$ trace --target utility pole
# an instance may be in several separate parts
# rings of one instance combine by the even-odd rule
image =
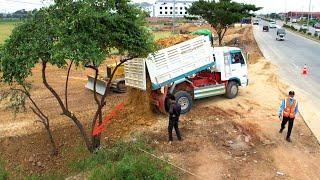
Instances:
[[[287,23],[287,0],[285,0],[285,14],[284,19],[285,17],[284,21],[286,25]]]
[[[172,20],[173,28],[173,34],[175,34],[175,6],[176,0],[173,0],[173,16]]]
[[[311,4],[311,0],[309,0],[309,10],[308,14],[307,27],[309,31],[309,24],[310,18]]]

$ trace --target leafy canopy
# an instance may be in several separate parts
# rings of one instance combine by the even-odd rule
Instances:
[[[32,68],[38,63],[43,62],[47,62],[60,68],[66,66],[69,60],[73,60],[76,65],[84,66],[89,65],[97,67],[102,63],[111,52],[111,49],[116,49],[125,56],[138,56],[142,57],[155,50],[155,46],[153,43],[153,37],[149,31],[145,28],[146,24],[143,13],[140,8],[128,3],[126,0],[118,1],[92,0],[80,0],[76,1],[70,0],[56,0],[54,5],[42,9],[35,13],[33,17],[14,29],[10,37],[4,44],[0,51],[0,70],[2,73],[1,79],[7,83],[16,83],[23,84],[26,78],[32,74]]]
[[[252,12],[259,10],[260,8],[254,5],[234,2],[230,0],[222,0],[216,1],[214,0],[210,1],[200,0],[193,3],[191,7],[187,10],[189,14],[199,16],[206,20],[216,30],[219,37],[219,41],[223,39],[224,34],[228,27],[234,23],[240,22],[242,18],[252,16]]]

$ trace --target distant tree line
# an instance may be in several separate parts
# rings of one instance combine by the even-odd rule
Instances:
[[[4,20],[9,19],[18,19],[22,20],[23,19],[29,18],[38,11],[36,10],[38,9],[35,9],[31,11],[26,11],[25,9],[21,9],[21,10],[16,11],[12,13],[0,13],[0,19]]]

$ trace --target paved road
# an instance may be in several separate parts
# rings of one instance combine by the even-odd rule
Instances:
[[[296,97],[303,97],[304,101],[300,101],[302,105],[300,109],[305,119],[311,123],[307,122],[308,126],[318,132],[316,135],[320,143],[320,112],[318,112],[320,108],[320,43],[318,43],[287,31],[286,41],[276,41],[276,29],[272,29],[268,32],[262,32],[262,26],[254,26],[254,34],[257,42],[265,57],[270,60],[279,67],[280,76],[290,84],[290,88],[296,90],[298,88],[302,95]],[[306,77],[301,76],[301,70],[304,64],[307,64],[310,70],[310,74]],[[259,24],[265,24],[263,22]],[[315,129],[316,126],[318,130]]]

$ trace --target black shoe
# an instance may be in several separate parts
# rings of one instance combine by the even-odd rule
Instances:
[[[286,141],[291,142],[292,142],[290,138],[288,137],[287,136]]]
[[[283,129],[281,129],[280,128],[279,133],[282,133],[283,131]]]

